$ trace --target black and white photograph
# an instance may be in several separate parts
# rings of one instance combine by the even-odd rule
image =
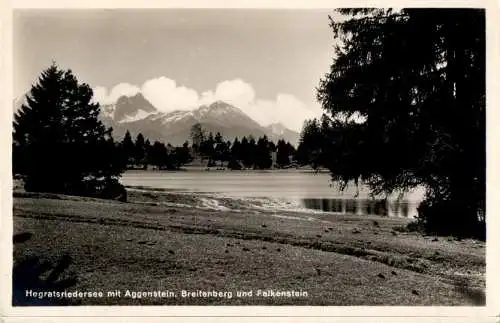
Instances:
[[[399,7],[370,8],[205,8],[13,9],[12,14],[12,183],[12,307],[180,305],[215,306],[453,306],[485,307],[486,303],[486,160],[486,8],[455,8]]]

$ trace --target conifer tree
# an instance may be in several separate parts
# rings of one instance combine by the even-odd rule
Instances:
[[[189,144],[187,140],[181,147],[175,147],[173,154],[171,158],[174,164],[174,167],[177,169],[193,160],[193,156],[190,153]]]
[[[121,146],[123,151],[123,155],[125,159],[125,162],[127,166],[133,165],[135,161],[134,159],[135,151],[135,145],[132,139],[130,132],[127,130],[123,139],[122,142]]]
[[[148,165],[152,163],[150,161],[151,149],[152,147],[150,142],[149,139],[146,139],[144,146],[145,156],[145,162],[144,166],[146,169]]]
[[[306,120],[303,127],[302,131],[300,135],[299,145],[297,153],[297,157],[298,161],[301,165],[310,165],[316,170],[322,163],[322,151],[323,135],[321,132],[319,124],[317,119],[313,119],[311,120]]]
[[[241,160],[245,168],[249,168],[253,166],[254,165],[253,148],[255,143],[253,140],[252,144],[245,135],[242,139],[241,144]]]
[[[205,158],[208,158],[208,166],[213,166],[213,159],[215,155],[215,148],[214,150],[215,140],[212,132],[210,132],[206,140],[202,143],[201,152]]]
[[[271,153],[269,149],[269,144],[268,139],[266,135],[263,135],[265,136],[259,138],[256,144],[255,151],[255,167],[259,169],[266,169],[270,168],[272,164],[272,160]]]
[[[290,163],[289,157],[290,155],[290,149],[283,139],[280,139],[277,144],[277,150],[276,163],[277,163],[279,167],[285,167],[289,165]]]
[[[31,89],[26,98],[26,102],[14,115],[13,138],[15,169],[23,178],[26,191],[45,191],[59,193],[93,195],[103,193],[103,188],[114,190],[118,194],[117,190],[121,190],[117,180],[123,171],[121,164],[116,158],[116,149],[111,135],[112,129],[104,126],[99,119],[100,105],[92,101],[93,92],[89,85],[79,83],[72,71],[59,69],[55,63],[43,71],[37,82]],[[108,190],[106,194],[114,194]]]
[[[429,233],[485,237],[485,224],[480,215],[485,212],[486,184],[486,116],[485,112],[486,26],[485,9],[454,9],[411,8],[398,10],[386,9],[339,9],[344,18],[335,21],[330,17],[330,25],[336,38],[340,40],[335,49],[335,58],[329,72],[321,81],[318,88],[318,98],[324,109],[335,121],[326,148],[332,151],[331,157],[342,155],[328,165],[335,179],[345,182],[361,180],[370,186],[373,193],[387,193],[424,186],[427,192],[425,200],[419,207],[419,221]],[[359,122],[352,122],[358,116]]]
[[[202,144],[205,140],[205,134],[203,129],[200,123],[195,123],[191,128],[190,136],[191,138],[193,150],[196,152],[194,153],[200,153],[200,149],[202,145]]]
[[[241,161],[242,159],[242,152],[241,143],[238,138],[239,137],[236,137],[233,142],[231,146],[231,159],[238,160],[236,161]]]
[[[235,170],[237,170],[241,169],[241,165],[240,162],[242,159],[242,149],[241,144],[237,136],[234,140],[232,144],[231,146],[230,144],[230,152],[229,154],[230,156],[228,164],[228,168]]]
[[[145,161],[145,143],[144,136],[140,133],[139,133],[136,138],[134,150],[134,161],[135,165],[136,165],[144,167]]]
[[[167,148],[164,143],[158,142],[160,141],[155,141],[152,146],[151,149],[149,157],[149,162],[153,165],[157,167],[159,169],[163,169],[167,168],[169,163],[168,156]]]

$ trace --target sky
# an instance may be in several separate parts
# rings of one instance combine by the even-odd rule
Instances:
[[[334,10],[314,9],[150,9],[37,10],[15,10],[14,15],[14,94],[17,98],[27,92],[43,70],[54,61],[62,68],[72,70],[81,82],[88,83],[94,90],[94,99],[103,104],[113,103],[122,95],[134,95],[140,92],[161,111],[190,110],[218,99],[235,105],[263,125],[279,122],[294,130],[300,130],[304,120],[321,114],[321,108],[316,99],[316,89],[321,78],[327,73],[332,62],[334,40],[327,16]]]

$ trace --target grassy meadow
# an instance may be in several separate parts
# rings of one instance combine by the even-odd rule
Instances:
[[[255,210],[213,210],[196,207],[196,196],[164,191],[129,189],[127,203],[106,200],[50,194],[14,192],[14,234],[29,234],[30,238],[14,244],[14,262],[18,263],[34,257],[41,263],[56,263],[63,256],[72,260],[60,271],[59,280],[75,277],[75,282],[65,288],[69,291],[103,292],[104,297],[70,299],[68,304],[81,305],[485,305],[485,242],[419,235],[403,229],[410,220],[401,218]],[[182,290],[227,292],[224,297],[182,297]],[[170,291],[173,297],[125,297],[126,290],[138,292]],[[263,291],[300,291],[300,296],[265,296]],[[41,276],[31,271],[37,281],[53,281],[40,270]],[[109,291],[121,291],[121,297],[106,296]],[[40,290],[49,290],[51,285],[37,284]],[[194,205],[187,208],[178,203]],[[237,296],[240,291],[248,294]]]

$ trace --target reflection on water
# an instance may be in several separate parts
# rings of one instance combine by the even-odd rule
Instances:
[[[406,200],[395,200],[373,199],[351,199],[339,198],[335,199],[321,198],[308,198],[300,200],[305,208],[343,214],[372,215],[398,217],[415,217],[417,210],[416,212],[417,203],[411,203]]]
[[[301,208],[305,208],[339,213],[362,214],[371,214],[383,216],[415,217],[417,213],[416,208],[419,202],[423,200],[425,190],[419,189],[405,193],[400,199],[398,193],[388,196],[387,202],[377,195],[373,200],[369,195],[370,191],[368,187],[361,185],[357,188],[353,185],[348,185],[345,190],[341,191],[336,183],[332,183],[330,175],[326,173],[316,173],[289,170],[283,171],[262,171],[224,172],[196,170],[177,172],[143,171],[129,171],[122,175],[121,181],[124,185],[133,186],[140,186],[180,191],[212,193],[234,198],[246,199],[261,198],[290,201],[295,205],[300,204]]]

